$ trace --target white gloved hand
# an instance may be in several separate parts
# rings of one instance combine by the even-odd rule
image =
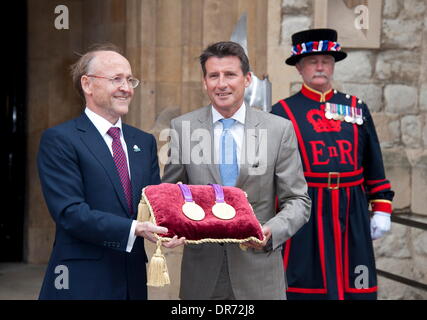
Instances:
[[[377,212],[374,212],[371,218],[371,236],[372,240],[375,240],[381,237],[387,232],[390,230],[391,226],[391,215],[388,213],[380,211],[375,211]]]

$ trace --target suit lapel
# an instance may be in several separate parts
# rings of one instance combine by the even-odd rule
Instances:
[[[127,151],[129,159],[130,172],[131,176],[132,194],[133,213],[137,212],[137,204],[136,200],[140,201],[138,197],[139,197],[138,193],[141,189],[140,187],[142,179],[144,166],[142,165],[138,165],[138,162],[141,162],[140,152],[148,152],[142,146],[137,144],[135,137],[127,127],[124,124],[122,125],[124,137],[127,147]],[[136,148],[140,148],[141,151],[137,152],[134,151],[134,145]]]
[[[211,164],[207,166],[210,173],[214,180],[216,184],[221,184],[221,180],[218,165],[214,162],[215,156],[215,146],[214,139],[212,111],[211,110],[212,106],[210,105],[206,107],[205,108],[199,118],[201,128],[208,130],[210,132],[211,142]]]
[[[259,143],[260,139],[259,134],[259,126],[260,122],[254,111],[248,106],[246,106],[245,125],[244,135],[243,139],[242,148],[240,156],[240,166],[239,175],[236,183],[236,187],[240,187],[244,185],[245,182],[249,176],[249,167],[260,165],[259,164],[257,159],[258,155]]]
[[[103,138],[100,134],[96,128],[84,113],[80,118],[77,119],[77,128],[80,133],[80,137],[82,141],[87,147],[92,154],[99,162],[105,170],[113,185],[117,195],[120,201],[122,206],[127,213],[128,211],[128,206],[127,206],[123,188],[121,184],[119,176],[113,159],[110,151]]]

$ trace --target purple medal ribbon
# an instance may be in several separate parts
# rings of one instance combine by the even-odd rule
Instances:
[[[181,184],[181,183],[177,185],[180,187],[183,196],[185,200],[185,202],[193,202],[192,194],[189,188],[186,184]]]
[[[197,221],[203,220],[205,217],[205,213],[202,207],[195,203],[193,199],[192,194],[189,188],[186,184],[178,184],[178,185],[185,200],[185,202],[182,207],[182,211],[186,217],[192,220]]]
[[[216,202],[219,203],[223,203],[225,202],[224,198],[224,194],[223,189],[220,185],[216,184],[209,184],[213,187],[215,194]]]
[[[234,218],[236,214],[236,212],[234,208],[226,203],[224,197],[224,193],[223,188],[221,185],[215,184],[209,184],[213,187],[215,194],[215,204],[212,208],[212,211],[213,215],[220,219],[224,220],[228,220]]]

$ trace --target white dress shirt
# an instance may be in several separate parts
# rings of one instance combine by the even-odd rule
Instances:
[[[92,111],[86,107],[85,109],[85,113],[88,117],[91,122],[92,122],[103,138],[109,149],[112,156],[113,156],[112,144],[113,140],[111,136],[106,132],[112,127],[120,127],[120,138],[123,149],[126,155],[128,171],[130,180],[131,180],[129,160],[126,143],[124,139],[122,127],[122,122],[120,117],[116,124],[112,125],[109,121]],[[129,235],[128,240],[126,251],[131,252],[134,242],[136,238],[135,234],[135,230],[137,221],[135,219],[132,223]]]
[[[236,120],[235,124],[231,127],[230,131],[236,143],[237,151],[237,162],[240,170],[240,166],[241,152],[243,143],[245,123],[246,109],[245,102],[242,105],[231,118]],[[220,141],[221,135],[223,131],[223,124],[219,120],[224,118],[212,105],[212,115],[213,123],[214,139],[215,163],[218,164],[220,163]]]

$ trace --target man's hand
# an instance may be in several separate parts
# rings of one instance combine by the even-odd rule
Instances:
[[[135,229],[135,235],[146,239],[156,244],[157,239],[154,233],[161,234],[166,234],[169,230],[166,228],[157,226],[150,222],[137,222]],[[182,245],[186,242],[184,237],[179,238],[175,236],[169,241],[162,241],[162,245],[167,248],[173,248]]]
[[[158,242],[156,237],[155,237],[154,233],[166,234],[168,232],[168,228],[162,227],[157,226],[150,222],[137,222],[137,224],[135,228],[135,235],[141,237],[142,237],[154,243]]]
[[[175,235],[170,241],[162,241],[162,245],[167,248],[174,248],[178,246],[186,244],[185,243],[185,237],[182,237],[178,239],[179,238]]]
[[[249,248],[252,248],[260,250],[264,248],[271,237],[272,233],[271,234],[271,229],[267,226],[263,226],[262,229],[262,231],[265,237],[264,241],[260,244],[256,242],[252,241],[249,241],[242,244],[242,246]]]

